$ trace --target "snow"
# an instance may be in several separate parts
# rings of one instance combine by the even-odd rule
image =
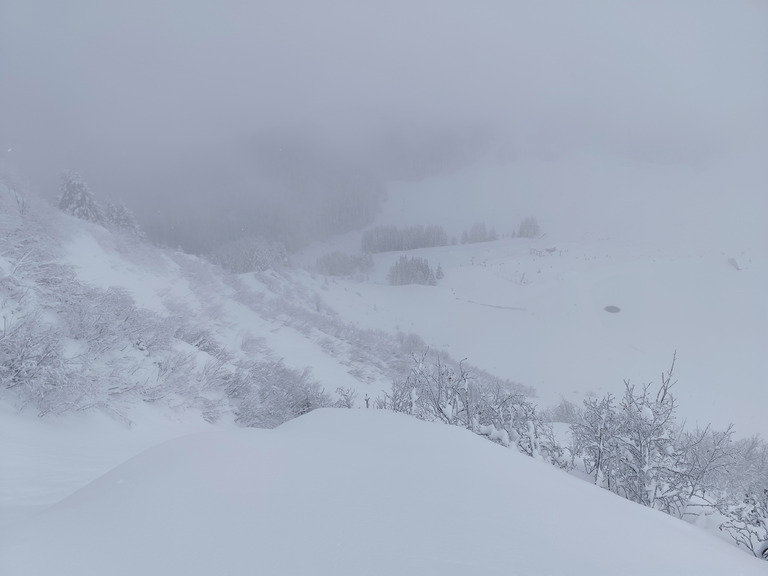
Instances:
[[[133,243],[130,248],[131,252],[120,252],[118,243],[120,238],[94,227],[81,229],[66,245],[66,253],[61,263],[73,265],[80,280],[100,288],[119,287],[128,291],[138,305],[161,315],[166,315],[168,311],[165,304],[169,301],[179,304],[192,305],[195,299],[191,288],[181,275],[175,273],[178,267],[163,255],[151,249]]]
[[[738,435],[768,434],[768,422],[764,415],[768,393],[761,376],[768,371],[768,237],[758,215],[768,213],[768,197],[749,184],[749,166],[741,173],[726,161],[704,165],[659,166],[583,154],[554,162],[526,159],[507,164],[484,163],[447,175],[393,186],[383,210],[373,225],[442,224],[452,236],[482,220],[502,234],[512,231],[523,216],[536,215],[545,235],[539,239],[513,239],[411,251],[409,255],[427,258],[434,269],[440,264],[446,276],[435,286],[388,287],[386,274],[401,253],[374,254],[375,269],[366,282],[334,279],[324,286],[323,299],[346,320],[364,328],[417,333],[429,345],[498,375],[536,388],[540,405],[556,404],[563,397],[579,405],[586,394],[622,393],[625,378],[639,385],[658,380],[677,350],[675,394],[681,416],[690,426],[711,424],[720,430],[734,422]],[[359,241],[346,237],[348,251],[359,250]],[[307,253],[316,258],[320,251],[316,245]]]
[[[722,428],[734,421],[739,435],[768,434],[768,391],[763,382],[768,342],[768,257],[761,207],[742,202],[748,191],[735,191],[730,204],[717,207],[710,192],[724,183],[716,167],[705,171],[713,186],[697,197],[687,188],[703,179],[693,167],[635,171],[639,178],[625,178],[631,191],[649,190],[648,206],[669,208],[660,217],[612,198],[606,188],[617,176],[588,161],[555,165],[543,161],[512,166],[478,166],[459,173],[395,187],[377,224],[442,224],[457,236],[475,220],[485,220],[503,234],[530,213],[537,216],[547,236],[413,251],[446,273],[437,286],[388,286],[386,272],[401,254],[376,254],[376,267],[367,280],[327,279],[293,269],[270,283],[248,274],[240,278],[244,287],[265,299],[261,307],[231,297],[235,289],[191,257],[130,245],[94,226],[85,226],[66,242],[64,263],[73,264],[81,280],[103,287],[119,286],[157,315],[186,314],[210,329],[216,338],[238,353],[271,356],[299,369],[308,366],[328,392],[342,385],[374,398],[389,382],[384,369],[334,331],[347,323],[365,330],[415,332],[430,346],[505,378],[536,387],[542,407],[565,398],[579,404],[586,394],[622,393],[624,378],[639,385],[659,378],[677,350],[675,393],[681,420]],[[197,413],[140,405],[123,410],[132,426],[97,412],[40,419],[26,412],[19,414],[2,400],[0,404],[0,574],[193,574],[257,571],[267,574],[392,574],[513,572],[539,574],[752,574],[765,566],[706,531],[633,504],[463,430],[427,424],[373,410],[319,411],[272,431],[235,429],[231,423],[206,424]],[[578,202],[566,187],[603,186],[587,221],[573,222]],[[335,249],[357,251],[360,234],[349,234],[331,244],[312,246],[303,257],[306,262]],[[308,316],[292,317],[293,309],[314,309],[312,295],[320,295],[329,330],[319,330]],[[689,215],[708,216],[712,235],[690,237]],[[77,356],[80,342],[63,342],[67,356]],[[480,431],[506,444],[510,440],[494,429]],[[664,200],[677,185],[684,189],[669,206]],[[303,290],[290,307],[280,298]],[[497,191],[514,190],[499,207]],[[685,202],[701,201],[686,214]],[[642,228],[641,241],[629,241]]]
[[[765,351],[768,344],[768,310],[764,296],[768,291],[768,257],[757,252],[748,254],[750,269],[735,272],[720,254],[680,256],[659,253],[641,254],[603,242],[583,244],[562,243],[563,255],[532,256],[531,249],[542,250],[549,244],[543,240],[504,240],[492,243],[414,251],[414,255],[428,258],[433,267],[440,262],[446,277],[435,286],[389,287],[381,277],[373,277],[368,284],[338,279],[329,283],[323,299],[346,320],[365,328],[416,333],[435,349],[445,350],[499,376],[536,387],[541,405],[557,403],[562,397],[579,404],[587,394],[622,393],[624,378],[640,384],[659,380],[661,372],[669,368],[673,353],[677,352],[675,393],[682,416],[692,424],[711,422],[720,429],[734,421],[740,434],[768,433],[764,412],[768,397],[761,375],[767,371]],[[376,255],[376,275],[384,275],[396,254]],[[605,305],[618,305],[622,311],[612,314],[604,311]]]
[[[131,423],[116,420],[98,411],[74,415],[38,417],[30,412],[19,413],[4,402],[0,403],[0,530],[25,519],[57,502],[127,459],[160,442],[210,428],[197,414],[173,413],[167,410],[138,405],[128,414],[132,419]],[[220,427],[226,428],[226,422],[221,422]]]
[[[489,573],[552,574],[763,574],[765,565],[693,526],[623,500],[607,492],[465,431],[378,410],[319,410],[272,430],[245,429],[189,435],[150,449],[114,469],[51,508],[1,535],[0,572],[6,576],[178,574],[195,575],[247,573],[278,574],[443,574]]]

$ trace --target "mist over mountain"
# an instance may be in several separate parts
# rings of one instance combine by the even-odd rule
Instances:
[[[226,2],[213,5],[143,1],[117,6],[80,0],[54,4],[41,0],[6,0],[0,7],[0,160],[23,174],[32,188],[49,197],[57,195],[59,174],[66,169],[78,171],[98,194],[126,201],[156,241],[201,253],[241,235],[263,234],[299,247],[309,239],[365,225],[390,181],[413,180],[462,168],[483,156],[512,164],[530,156],[554,162],[587,151],[658,165],[705,165],[750,154],[758,158],[766,151],[768,84],[768,7],[761,3],[675,1],[657,5],[639,2],[488,2],[476,7],[457,2],[390,2],[380,5],[346,1]],[[730,177],[757,183],[763,174],[734,169]],[[589,205],[593,189],[577,189],[573,206]]]

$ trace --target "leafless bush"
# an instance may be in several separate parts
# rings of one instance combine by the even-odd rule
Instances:
[[[355,401],[357,397],[357,392],[350,388],[338,387],[336,390],[336,394],[338,395],[338,399],[334,404],[335,407],[352,409],[355,405]]]
[[[288,368],[280,361],[267,361],[255,363],[247,367],[247,373],[239,375],[237,388],[232,391],[237,421],[246,426],[264,428],[272,428],[286,421],[321,407],[330,406],[330,399],[319,384],[310,378],[309,370],[299,371]]]
[[[412,415],[420,419],[439,421],[452,425],[461,426],[505,445],[514,444],[521,452],[564,467],[568,466],[563,449],[557,444],[549,426],[539,418],[534,404],[527,401],[524,394],[512,383],[500,380],[480,371],[470,374],[462,362],[447,361],[438,354],[427,353],[413,357],[413,364],[407,377],[394,379],[389,393],[375,402],[377,406]]]

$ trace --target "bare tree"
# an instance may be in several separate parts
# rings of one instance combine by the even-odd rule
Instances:
[[[571,427],[575,453],[581,455],[585,470],[588,474],[593,475],[595,484],[610,490],[615,487],[614,475],[620,455],[618,438],[621,427],[621,423],[614,397],[609,393],[599,400],[591,398],[585,400],[583,414]]]
[[[720,530],[726,531],[734,540],[738,546],[742,545],[756,556],[764,556],[766,549],[765,545],[768,541],[768,488],[764,488],[761,493],[747,493],[740,502],[729,507],[726,511],[728,520],[720,526]]]

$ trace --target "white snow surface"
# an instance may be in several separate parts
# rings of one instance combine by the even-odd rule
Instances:
[[[321,287],[324,300],[346,320],[365,328],[418,333],[432,349],[446,351],[496,375],[536,388],[539,404],[547,406],[566,399],[580,405],[587,394],[622,394],[626,378],[637,386],[658,381],[677,351],[675,394],[681,419],[690,427],[712,425],[721,430],[734,422],[737,435],[768,434],[768,390],[763,379],[768,367],[768,232],[757,220],[768,214],[768,196],[755,190],[755,182],[768,182],[768,174],[743,183],[728,166],[657,166],[586,157],[555,162],[529,161],[506,164],[481,164],[451,174],[393,186],[383,210],[374,225],[440,225],[457,238],[476,221],[484,221],[501,235],[512,232],[522,217],[537,215],[544,236],[537,239],[514,239],[374,255],[375,269],[367,280],[333,279]],[[427,258],[433,270],[440,264],[446,276],[435,286],[388,286],[387,271],[403,254]],[[359,233],[325,247],[316,246],[304,253],[304,263],[313,263],[320,254],[338,250],[350,253],[360,250]],[[614,314],[604,310],[611,305],[620,309]]]
[[[322,298],[346,320],[365,328],[418,333],[432,349],[443,350],[499,376],[535,387],[540,405],[551,405],[564,398],[580,405],[587,393],[622,395],[624,378],[638,385],[659,381],[677,351],[675,392],[680,414],[690,425],[711,423],[720,429],[735,422],[738,434],[768,434],[768,422],[765,418],[768,390],[762,377],[768,370],[768,258],[763,252],[745,252],[742,271],[730,266],[724,253],[688,253],[680,255],[661,250],[646,253],[604,242],[551,244],[546,240],[514,240],[414,251],[408,255],[427,258],[434,268],[439,262],[446,276],[435,286],[387,286],[386,272],[400,254],[377,254],[375,274],[368,283],[337,279],[325,285]],[[607,313],[606,306],[618,306],[619,313]]]
[[[4,576],[89,575],[198,575],[252,573],[282,575],[378,575],[471,574],[708,575],[763,574],[766,565],[693,526],[639,506],[463,430],[380,411],[329,409],[316,411],[273,430],[244,429],[194,434],[152,448],[114,469],[50,509],[2,534],[0,549],[0,571]]]
[[[136,422],[130,427],[99,411],[41,418],[28,411],[20,413],[5,402],[0,402],[0,531],[49,507],[124,461],[151,447],[169,439],[211,429],[196,412],[185,413],[158,407],[138,406],[130,413]],[[223,420],[218,425],[221,430],[233,426]]]

